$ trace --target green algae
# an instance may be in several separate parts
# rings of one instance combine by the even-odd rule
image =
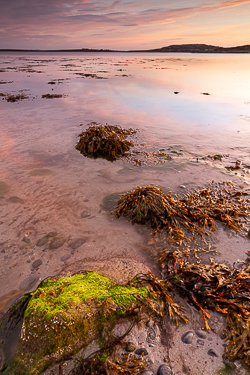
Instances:
[[[112,281],[109,279],[94,272],[90,272],[85,275],[74,275],[76,276],[63,277],[57,280],[50,280],[43,282],[41,286],[33,293],[31,300],[25,312],[25,317],[35,312],[46,313],[46,318],[50,319],[59,314],[66,315],[69,308],[73,306],[89,299],[95,299],[98,301],[102,301],[109,298],[118,305],[128,306],[136,301],[135,295],[140,295],[140,297],[148,297],[148,290],[145,288],[125,287],[119,286],[112,286]]]

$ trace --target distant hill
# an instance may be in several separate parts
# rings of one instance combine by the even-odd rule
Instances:
[[[145,50],[145,52],[176,52],[197,53],[250,53],[250,45],[239,46],[233,47],[223,47],[210,45],[202,44],[183,44],[181,45],[172,45],[160,48],[155,49]],[[138,51],[135,52],[139,52],[139,49]]]
[[[101,53],[106,52],[110,53],[115,52],[138,52],[136,53],[144,52],[151,53],[149,52],[166,53],[172,52],[176,53],[180,52],[185,53],[250,53],[250,45],[237,46],[233,47],[224,47],[202,44],[182,44],[180,45],[172,45],[160,48],[145,50],[128,50],[124,51],[120,50],[100,49],[91,49],[87,48],[77,49],[70,49],[48,50],[37,50],[15,49],[0,49],[0,51],[5,52],[15,51],[18,52],[96,52]]]

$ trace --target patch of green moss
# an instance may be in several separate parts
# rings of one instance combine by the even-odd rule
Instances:
[[[69,308],[86,300],[94,298],[99,301],[102,301],[110,297],[117,305],[128,306],[131,304],[136,302],[136,295],[140,295],[140,297],[148,297],[148,290],[145,288],[125,287],[119,286],[112,286],[112,281],[109,279],[94,272],[90,272],[85,275],[78,275],[66,277],[63,277],[57,280],[50,280],[43,282],[41,286],[34,292],[28,307],[25,312],[25,316],[27,316],[35,313],[33,312],[45,313],[48,320],[59,314],[66,315]]]

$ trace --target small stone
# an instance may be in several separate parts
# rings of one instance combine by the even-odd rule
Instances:
[[[144,348],[140,348],[135,350],[135,354],[140,355],[146,355],[144,356],[148,355],[148,351]]]
[[[187,187],[184,185],[180,185],[180,188],[185,189]]]
[[[27,278],[22,281],[19,287],[22,290],[27,290],[33,288],[34,288],[39,279],[37,276],[28,276]]]
[[[191,344],[193,340],[194,335],[193,332],[189,331],[185,333],[184,333],[181,338],[182,342],[186,344]]]
[[[145,339],[149,342],[150,340],[150,342],[155,340],[156,338],[156,333],[154,329],[153,328],[149,328],[147,334],[147,339]]]
[[[196,330],[195,331],[196,335],[200,338],[202,339],[206,339],[207,335],[207,332],[205,331],[200,328]]]
[[[1,253],[5,253],[6,252],[4,248],[2,251],[1,249]]]
[[[63,238],[55,238],[50,244],[50,249],[56,249],[62,246],[64,245],[62,244],[64,244],[66,240]]]
[[[40,259],[37,260],[32,263],[32,267],[36,269],[42,264],[42,260]]]
[[[65,255],[61,257],[61,261],[65,261],[69,259],[71,256],[71,254],[65,254]]]
[[[213,357],[219,357],[219,356],[213,349],[209,349],[208,354],[209,355]]]
[[[204,341],[200,339],[198,339],[197,342],[197,344],[204,346]]]
[[[86,241],[86,239],[84,238],[80,238],[78,239],[77,239],[69,244],[69,247],[73,249],[74,250],[78,248],[83,245]]]
[[[150,328],[152,328],[154,325],[154,321],[153,320],[149,320],[148,322],[147,320],[146,326]]]
[[[22,241],[26,243],[30,243],[30,238],[26,237],[24,237],[23,236]]]
[[[125,350],[128,352],[132,352],[135,351],[136,347],[136,345],[132,342],[127,342]]]
[[[172,375],[172,369],[171,371],[170,367],[165,364],[162,365],[158,368],[157,375]]]
[[[45,245],[48,241],[48,236],[45,236],[43,237],[37,241],[36,246],[40,247]]]
[[[152,371],[144,371],[140,374],[143,375],[154,375]]]
[[[86,210],[81,213],[81,218],[86,218],[91,216],[91,214]]]

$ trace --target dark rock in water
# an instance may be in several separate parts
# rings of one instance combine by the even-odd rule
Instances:
[[[158,368],[157,375],[172,375],[172,369],[171,371],[170,367],[165,364],[162,365]]]
[[[219,356],[213,349],[209,349],[208,354],[209,355],[213,357],[219,357]]]
[[[183,334],[181,339],[183,343],[187,344],[191,344],[193,340],[194,335],[193,332],[189,331]]]
[[[91,214],[86,210],[81,213],[81,218],[86,218],[91,216]]]
[[[136,350],[135,349],[135,354],[140,355],[148,355],[148,351],[144,348],[140,348]]]
[[[71,254],[65,254],[65,255],[61,257],[61,261],[65,261],[69,259],[71,256]]]
[[[40,259],[37,260],[32,263],[32,267],[36,269],[37,268],[42,264],[42,260]]]
[[[86,239],[82,238],[80,238],[70,243],[69,246],[71,248],[74,250],[78,248],[83,245],[86,241]]]
[[[135,344],[132,342],[127,342],[127,344],[125,350],[128,352],[133,352],[136,348]]]
[[[195,331],[196,335],[200,338],[202,339],[206,339],[207,337],[207,332],[203,330],[200,328],[196,330]]]
[[[197,345],[198,344],[203,346],[204,345],[204,341],[200,339],[198,339],[197,341]]]
[[[48,236],[45,236],[43,237],[37,241],[36,246],[40,247],[45,245],[48,241]]]
[[[64,245],[62,244],[64,244],[66,240],[63,238],[55,238],[50,244],[50,249],[56,249],[62,246]]]
[[[23,236],[22,241],[26,243],[30,243],[30,238],[26,237],[24,237]]]

